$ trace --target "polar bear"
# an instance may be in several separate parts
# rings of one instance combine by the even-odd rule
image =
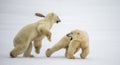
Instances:
[[[84,31],[76,29],[76,30],[71,31],[70,33],[65,36],[57,43],[52,47],[48,49],[47,48],[46,55],[48,57],[50,57],[52,54],[53,53],[63,48],[65,48],[66,49],[65,56],[66,57],[70,59],[73,59],[75,57],[73,56],[81,47],[82,49],[81,59],[82,57],[83,59],[88,55],[89,49],[89,43],[88,34]]]
[[[89,52],[89,38],[87,32],[81,30],[75,29],[77,30],[72,31],[72,35],[73,39],[70,43],[68,48],[67,57],[67,58],[72,59],[76,58],[74,56],[74,54],[81,48],[82,49],[82,53],[80,55],[81,58],[84,59],[86,58]]]
[[[42,40],[44,37],[45,35],[47,37],[50,42],[51,40],[51,34],[50,30],[54,23],[59,23],[60,21],[59,17],[54,13],[48,13],[50,14],[46,14],[48,15],[44,17],[45,18],[31,24],[27,25],[21,29],[15,37],[13,41],[14,43],[14,49],[10,52],[10,56],[13,58],[16,57],[21,54],[24,53],[24,56],[27,57],[33,57],[33,55],[31,55],[32,45],[32,40],[34,42],[34,46],[37,54],[38,52],[39,54],[42,42]]]

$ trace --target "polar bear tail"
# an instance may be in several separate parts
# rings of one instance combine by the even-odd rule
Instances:
[[[35,13],[36,16],[41,17],[45,17],[43,14],[39,13]]]

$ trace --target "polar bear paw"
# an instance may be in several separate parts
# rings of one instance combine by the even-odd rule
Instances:
[[[52,53],[53,52],[49,49],[47,49],[46,54],[47,57],[50,57]]]

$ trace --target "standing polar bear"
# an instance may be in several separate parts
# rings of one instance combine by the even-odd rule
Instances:
[[[45,18],[38,21],[34,23],[27,25],[21,29],[15,37],[13,43],[14,41],[14,49],[10,52],[10,56],[13,58],[16,57],[21,54],[24,53],[24,56],[27,57],[33,57],[33,55],[31,55],[32,45],[32,40],[34,43],[34,45],[36,53],[39,53],[40,51],[41,46],[42,42],[42,39],[46,36],[50,42],[51,40],[51,34],[50,30],[54,23],[56,23],[60,22],[60,20],[58,16],[54,13],[50,13],[46,16],[45,17]]]
[[[59,42],[52,47],[48,49],[47,48],[46,55],[48,57],[50,57],[52,54],[53,53],[56,51],[61,50],[59,49],[65,48],[66,49],[65,56],[66,57],[70,59],[74,59],[74,55],[78,50],[79,52],[80,47],[82,50],[82,51],[81,55],[80,55],[82,59],[85,59],[89,52],[89,40],[88,35],[85,31],[79,30],[74,30],[72,31],[61,39]]]

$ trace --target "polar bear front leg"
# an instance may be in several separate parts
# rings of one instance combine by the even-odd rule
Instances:
[[[77,49],[78,49],[79,45],[79,42],[75,40],[72,40],[69,45],[67,54],[67,58],[70,59],[74,59],[75,58],[74,55],[75,54]]]
[[[63,41],[60,41],[52,47],[48,49],[47,48],[46,55],[48,57],[49,57],[55,52],[61,49],[66,47],[67,44],[63,43],[61,42]]]
[[[49,41],[51,41],[51,37],[52,33],[47,29],[42,27],[43,28],[38,27],[38,30],[41,35],[45,35]]]
[[[33,57],[35,56],[31,55],[32,47],[32,42],[31,42],[28,47],[24,53],[24,55],[22,56],[27,57]]]
[[[48,40],[51,41],[51,37],[52,33],[48,30],[44,30],[44,33]]]
[[[61,49],[62,47],[63,49],[63,47],[56,45],[51,48],[48,48],[46,51],[46,56],[49,57],[55,52]]]

